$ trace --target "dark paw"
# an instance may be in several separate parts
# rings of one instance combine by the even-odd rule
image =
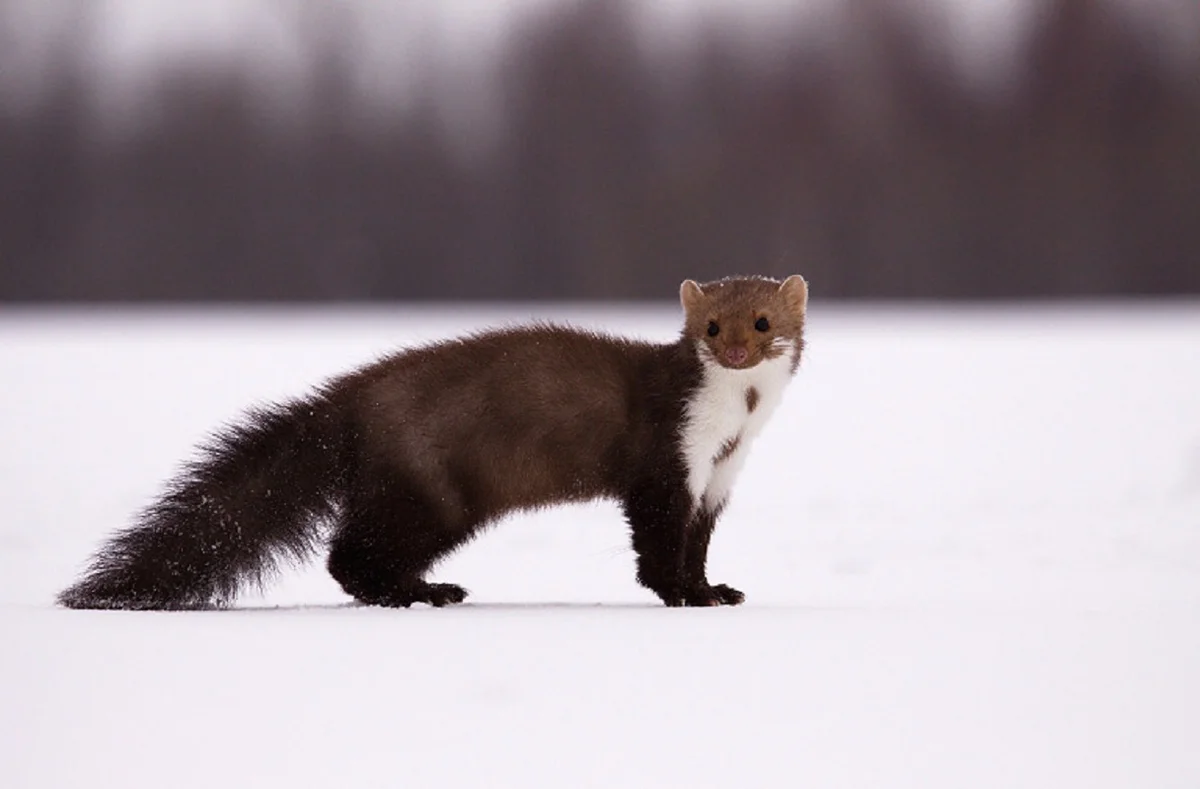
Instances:
[[[690,607],[712,607],[721,605],[721,601],[712,588],[707,586],[701,586],[686,590],[684,597],[684,605]]]
[[[358,598],[363,604],[395,608],[408,608],[415,603],[424,603],[431,606],[440,607],[463,602],[467,595],[466,590],[458,585],[438,583],[423,583],[408,585],[385,594],[365,595]]]
[[[468,594],[463,587],[453,584],[443,583],[425,584],[425,597],[422,601],[432,606],[437,607],[462,603]]]
[[[710,592],[719,600],[721,605],[738,605],[744,602],[745,598],[744,593],[739,590],[724,584],[719,584],[709,587]]]
[[[675,585],[661,586],[649,587],[662,601],[665,606],[670,607],[682,607],[686,605],[687,596],[681,588]]]
[[[744,594],[738,590],[723,584],[712,586],[705,584],[682,589],[675,588],[657,592],[667,607],[712,607],[724,605],[738,605],[744,601]]]

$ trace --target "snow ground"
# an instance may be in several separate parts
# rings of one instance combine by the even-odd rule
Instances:
[[[822,307],[814,294],[807,358],[780,411],[756,445],[712,547],[711,576],[746,590],[746,606],[719,610],[665,610],[634,584],[624,528],[612,504],[574,507],[508,520],[441,567],[436,576],[471,588],[470,602],[458,609],[391,611],[353,607],[316,563],[224,613],[71,612],[50,605],[101,539],[144,503],[207,431],[254,401],[296,394],[323,377],[392,347],[536,314],[663,339],[675,332],[674,308],[402,308],[368,311],[0,312],[0,473],[7,510],[0,531],[0,787],[411,786],[1200,787],[1200,304],[988,309]]]

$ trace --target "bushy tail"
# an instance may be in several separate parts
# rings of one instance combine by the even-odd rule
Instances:
[[[72,608],[147,609],[182,609],[226,605],[245,584],[262,584],[284,557],[302,561],[311,555],[320,536],[321,523],[336,514],[343,466],[342,441],[334,406],[323,393],[307,399],[249,411],[241,421],[216,434],[201,450],[200,457],[186,464],[158,500],[141,512],[133,525],[113,536],[94,556],[84,577],[57,597],[59,604]]]

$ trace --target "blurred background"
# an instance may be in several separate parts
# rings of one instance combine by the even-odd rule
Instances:
[[[674,299],[679,280],[743,272],[804,273],[823,298],[983,299],[1159,296],[1200,292],[1200,4],[1193,0],[804,0],[797,2],[690,0],[349,0],[0,0],[0,300],[8,303],[612,299]]]

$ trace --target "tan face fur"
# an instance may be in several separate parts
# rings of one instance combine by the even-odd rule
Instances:
[[[798,365],[803,345],[803,334],[808,292],[806,281],[796,274],[783,281],[762,277],[732,277],[701,285],[691,280],[683,281],[679,295],[685,312],[684,335],[698,341],[703,354],[705,349],[718,364],[731,369],[749,369],[763,361],[787,354],[793,357],[793,368]],[[717,328],[715,335],[710,332],[713,325]]]

